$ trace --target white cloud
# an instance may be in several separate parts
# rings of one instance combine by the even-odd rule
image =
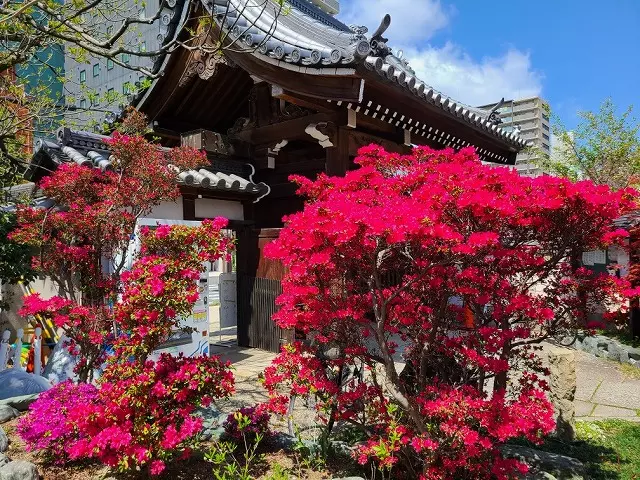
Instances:
[[[402,50],[419,77],[428,84],[457,100],[472,105],[480,105],[494,102],[503,97],[518,98],[539,95],[542,90],[542,74],[533,68],[529,53],[510,47],[502,55],[477,59],[472,57],[460,46],[450,41],[440,48],[428,42],[439,31],[449,26],[454,14],[453,8],[446,6],[439,0],[342,0],[340,19],[347,24],[366,25],[372,34],[386,13],[390,14],[392,19],[391,26],[385,34],[395,52]]]
[[[429,85],[458,100],[471,105],[480,105],[494,102],[503,97],[508,99],[539,95],[542,90],[542,75],[532,67],[530,54],[511,48],[504,55],[494,58],[484,58],[478,61],[472,58],[461,48],[448,42],[442,49],[429,46],[422,48],[408,48],[403,52],[419,77]]]
[[[352,0],[346,1],[342,0],[340,19],[347,24],[363,25],[369,28],[369,32],[374,33],[386,13],[391,14],[391,25],[385,34],[393,43],[409,44],[428,40],[439,30],[445,27],[449,24],[452,9],[445,9],[439,0]]]

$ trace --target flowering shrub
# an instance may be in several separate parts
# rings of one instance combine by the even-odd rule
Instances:
[[[363,149],[356,161],[362,166],[341,178],[320,177],[314,181],[296,177],[308,199],[303,212],[289,216],[278,240],[267,246],[266,255],[282,261],[286,269],[279,311],[274,317],[279,326],[313,334],[321,349],[330,346],[340,353],[319,369],[314,355],[298,347],[286,348],[264,375],[274,410],[283,413],[287,395],[316,394],[330,420],[344,420],[360,426],[370,439],[355,456],[362,463],[373,462],[383,469],[401,469],[412,479],[506,479],[525,466],[502,459],[498,447],[510,438],[525,437],[535,441],[554,428],[553,410],[545,395],[544,369],[536,353],[538,343],[559,331],[584,326],[586,315],[600,303],[615,303],[626,282],[577,268],[575,260],[579,253],[622,242],[627,233],[613,229],[613,220],[634,206],[634,190],[611,191],[606,187],[553,177],[527,178],[507,169],[482,166],[472,149],[436,151],[417,147],[412,155],[400,156],[373,146]],[[327,370],[355,369],[362,365],[368,371],[360,383],[327,382]],[[518,376],[508,375],[517,368]]]
[[[255,443],[258,437],[263,439],[271,434],[269,426],[270,416],[268,412],[263,408],[257,407],[244,407],[229,415],[223,425],[226,435],[233,440],[238,443],[245,441],[249,444]]]
[[[143,466],[148,465],[152,474],[157,475],[164,470],[166,461],[180,455],[184,457],[189,456],[193,439],[201,431],[202,419],[192,414],[197,407],[209,405],[213,399],[228,396],[233,390],[233,377],[229,369],[215,358],[201,357],[190,359],[162,354],[157,362],[147,361],[142,369],[137,363],[113,363],[101,378],[96,402],[85,403],[71,413],[70,420],[85,435],[67,450],[72,459],[95,458],[108,465],[126,470],[136,465]]]
[[[73,409],[58,409],[54,438],[37,442],[35,422],[43,412],[32,410],[25,421],[24,437],[33,449],[42,449],[61,460],[94,458],[121,470],[144,469],[153,475],[161,474],[167,461],[179,456],[187,457],[202,423],[193,411],[233,392],[233,377],[227,366],[215,358],[204,357],[186,358],[166,355],[150,356],[180,327],[180,320],[190,315],[198,297],[197,282],[205,264],[230,255],[234,244],[222,231],[229,223],[223,218],[204,221],[199,227],[161,226],[153,231],[146,229],[141,232],[141,249],[131,269],[123,273],[127,249],[138,217],[150,212],[153,205],[179,197],[174,169],[192,168],[207,160],[203,153],[185,148],[163,151],[140,136],[115,133],[109,142],[114,157],[112,170],[102,171],[73,164],[63,165],[40,185],[46,194],[62,208],[44,211],[26,207],[19,212],[19,227],[13,234],[14,239],[39,248],[41,253],[36,263],[39,273],[53,278],[64,295],[46,300],[34,295],[26,299],[23,314],[47,317],[70,338],[69,349],[79,356],[77,371],[80,381],[89,381],[95,368],[107,362],[95,387],[60,387],[51,391],[66,399],[67,388],[74,392]],[[124,126],[133,128],[142,123],[137,117]]]
[[[54,201],[57,208],[45,209],[28,206],[18,206],[16,228],[9,236],[14,242],[36,248],[40,254],[33,257],[33,268],[40,275],[51,279],[56,285],[62,299],[74,302],[65,306],[76,309],[75,322],[66,312],[53,319],[72,341],[73,352],[82,356],[78,366],[78,375],[82,382],[90,380],[92,371],[102,362],[101,342],[97,338],[106,334],[103,308],[117,301],[124,262],[137,219],[149,214],[153,208],[163,202],[176,200],[180,194],[176,181],[176,169],[190,169],[206,163],[206,156],[202,152],[182,147],[165,151],[136,134],[133,128],[130,136],[117,132],[107,141],[112,153],[112,168],[104,170],[79,165],[74,162],[61,164],[51,175],[44,178],[39,185],[45,196]],[[29,305],[22,311],[26,315],[42,313],[44,305]],[[133,122],[124,121],[124,128],[139,122],[139,115],[132,112]],[[53,304],[48,310],[50,315],[56,311]],[[82,311],[76,310],[79,305],[84,306]]]
[[[30,405],[28,415],[22,417],[17,426],[17,432],[26,444],[27,451],[42,450],[53,461],[57,464],[63,464],[70,458],[68,453],[85,434],[78,429],[78,425],[71,419],[71,415],[88,402],[96,402],[97,390],[92,384],[75,384],[69,381],[56,385],[47,391],[40,394],[39,398]]]

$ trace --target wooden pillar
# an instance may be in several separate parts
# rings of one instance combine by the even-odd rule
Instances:
[[[195,196],[187,195],[183,195],[183,220],[187,220],[191,221],[196,220],[195,211]]]
[[[349,129],[346,127],[339,127],[332,137],[333,146],[326,148],[326,173],[331,176],[345,176],[349,168],[350,161],[349,150]]]

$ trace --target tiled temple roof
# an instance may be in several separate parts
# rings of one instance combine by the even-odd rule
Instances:
[[[309,2],[302,0],[291,1],[289,10],[284,13],[277,0],[266,0],[266,4],[252,0],[201,0],[204,6],[212,15],[232,48],[257,56],[262,60],[275,65],[308,74],[335,75],[347,75],[355,73],[357,68],[363,67],[376,74],[379,81],[390,83],[414,96],[416,100],[436,106],[465,122],[481,129],[520,149],[528,144],[515,133],[503,131],[487,111],[482,111],[461,103],[436,90],[418,76],[401,54],[394,54],[383,35],[391,20],[388,15],[384,18],[379,28],[370,36],[366,27],[353,26],[349,27],[326,14]]]
[[[26,180],[37,181],[49,173],[63,163],[74,162],[83,166],[105,170],[112,169],[113,158],[105,141],[110,137],[89,132],[77,131],[66,128],[62,128],[58,133],[58,142],[38,140],[36,144],[36,151],[25,175]],[[203,166],[197,170],[179,171],[176,167],[176,180],[179,185],[194,187],[214,191],[239,193],[261,198],[269,193],[269,187],[263,183],[254,183],[251,179],[254,172],[252,165],[229,161],[224,162],[212,160],[210,165]]]

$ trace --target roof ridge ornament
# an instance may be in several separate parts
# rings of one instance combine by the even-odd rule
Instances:
[[[391,48],[387,44],[388,38],[383,37],[383,35],[389,27],[391,23],[391,16],[388,14],[386,14],[381,21],[380,25],[373,34],[370,41],[372,50],[375,56],[385,57],[391,54],[392,52]]]
[[[493,125],[499,125],[503,123],[498,110],[505,102],[504,96],[495,106],[491,108],[487,117],[487,122]]]

